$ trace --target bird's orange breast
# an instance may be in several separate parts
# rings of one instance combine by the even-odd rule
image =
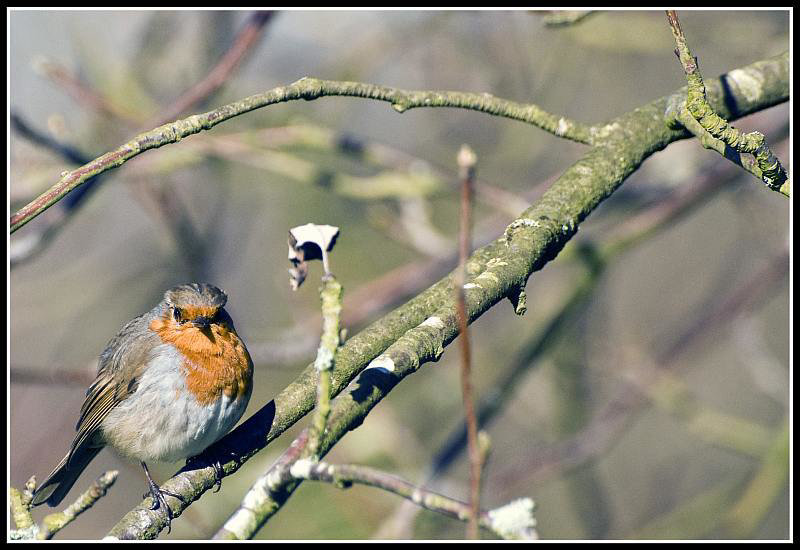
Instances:
[[[182,353],[184,359],[183,364],[186,372],[188,389],[195,396],[199,403],[204,405],[213,403],[224,394],[232,399],[249,394],[253,367],[251,359],[244,344],[233,329],[226,324],[214,323],[204,330],[190,325],[179,325],[167,313],[163,318],[154,319],[149,326],[160,338],[162,342],[170,344]]]

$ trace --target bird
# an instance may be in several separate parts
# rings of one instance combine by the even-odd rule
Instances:
[[[125,457],[139,461],[146,475],[152,501],[151,510],[166,507],[167,525],[171,529],[172,512],[164,495],[182,499],[179,495],[162,490],[152,479],[146,463],[152,461],[173,462],[187,458],[191,460],[230,431],[244,413],[252,393],[253,365],[250,355],[226,310],[227,294],[216,286],[206,283],[187,283],[168,289],[158,305],[127,323],[109,342],[99,357],[97,376],[88,389],[76,427],[76,434],[68,452],[45,480],[33,491],[32,505],[58,506],[87,466],[103,447],[110,446]],[[215,464],[218,485],[221,480],[219,465]]]

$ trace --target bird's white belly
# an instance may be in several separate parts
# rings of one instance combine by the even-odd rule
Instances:
[[[245,411],[249,395],[230,399],[221,392],[218,400],[210,404],[201,404],[189,391],[181,356],[171,345],[163,344],[157,352],[139,381],[136,391],[113,408],[102,422],[102,430],[105,440],[122,454],[140,461],[163,461],[172,462],[197,455],[232,429]]]

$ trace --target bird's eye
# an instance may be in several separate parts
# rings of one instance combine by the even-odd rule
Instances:
[[[175,320],[176,321],[180,323],[182,322],[182,312],[180,308],[174,306],[173,311],[173,316]]]

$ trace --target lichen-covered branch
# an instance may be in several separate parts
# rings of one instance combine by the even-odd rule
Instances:
[[[30,511],[32,494],[35,487],[35,478],[29,480],[23,493],[14,488],[10,488],[10,500],[12,513],[17,529],[11,531],[9,537],[13,539],[37,539],[41,540],[50,539],[59,531],[76,519],[79,515],[93,506],[99,499],[103,497],[116,480],[119,471],[113,470],[104,473],[84,492],[70,505],[61,512],[50,514],[44,517],[40,526],[34,523]]]
[[[771,189],[788,197],[790,193],[790,181],[785,170],[766,143],[764,135],[758,132],[743,133],[729,124],[724,118],[718,115],[708,101],[706,95],[706,90],[696,57],[692,56],[675,11],[669,9],[666,14],[677,45],[676,52],[686,75],[688,83],[688,90],[685,104],[686,110],[699,125],[700,129],[687,126],[700,140],[704,147],[711,148],[742,166],[749,172],[760,179]],[[736,152],[750,154],[755,158],[754,162],[744,164],[741,159],[725,153],[726,145]],[[684,110],[680,109],[675,118],[686,126],[687,121]],[[750,88],[758,85],[759,80],[748,82]]]
[[[9,505],[12,519],[17,528],[9,531],[9,538],[13,540],[28,540],[36,538],[39,531],[39,527],[34,521],[30,511],[33,491],[35,488],[35,477],[31,477],[26,484],[25,490],[21,491],[13,487],[9,487]]]
[[[325,430],[326,423],[330,410],[330,379],[340,338],[339,320],[342,304],[342,288],[340,284],[332,274],[326,274],[323,278],[320,293],[322,303],[323,325],[323,332],[315,363],[315,367],[320,375],[317,390],[317,401],[314,415],[311,426],[308,446],[310,456],[316,456],[319,446],[319,442]]]
[[[691,136],[685,129],[670,127],[665,114],[668,104],[675,99],[671,96],[659,99],[623,115],[601,127],[597,144],[561,176],[540,199],[511,223],[506,234],[474,252],[467,263],[468,276],[474,285],[466,293],[467,311],[471,322],[504,298],[523,287],[529,276],[553,258],[576,232],[580,223],[650,156],[673,142]],[[326,433],[321,442],[321,456],[349,430],[359,426],[373,406],[407,375],[426,362],[436,360],[457,332],[454,312],[452,276],[448,276],[352,337],[340,347],[331,377],[331,395],[337,395],[360,373],[349,389],[332,401]],[[205,453],[226,457],[222,462],[224,474],[230,475],[252,456],[309,412],[314,405],[316,389],[316,369],[311,365],[272,401]],[[789,83],[788,56],[786,52],[737,70],[758,76],[763,84],[758,95],[745,94],[733,86],[729,91],[732,101],[724,102],[722,85],[718,79],[707,84],[708,99],[715,111],[731,120],[787,100]],[[162,485],[162,489],[181,494],[186,502],[177,504],[173,510],[175,516],[203,493],[214,486],[214,469],[210,467],[193,470],[185,469]],[[130,538],[154,538],[167,522],[158,511],[149,511],[146,500],[123,518],[111,532],[114,536]]]

